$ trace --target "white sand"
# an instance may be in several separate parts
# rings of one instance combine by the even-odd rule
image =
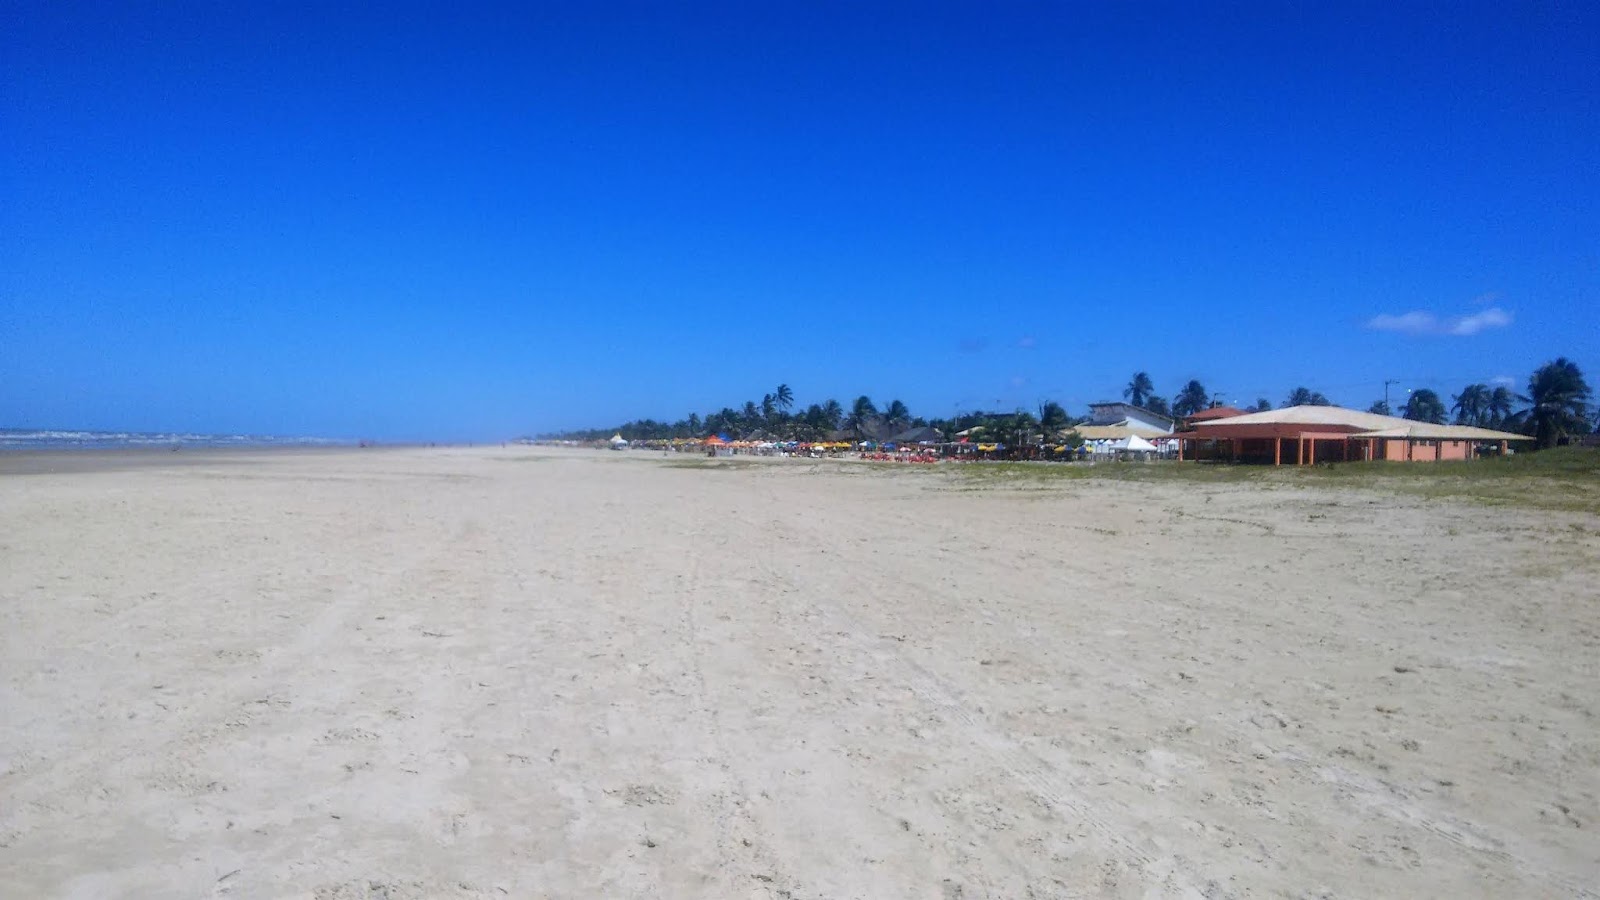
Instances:
[[[1330,491],[1093,482],[1049,490],[977,490],[957,473],[781,461],[712,471],[673,467],[647,454],[493,449],[227,457],[100,473],[0,475],[0,897],[517,897],[957,898],[1216,896],[1319,897],[1589,897],[1600,883],[1600,521]]]

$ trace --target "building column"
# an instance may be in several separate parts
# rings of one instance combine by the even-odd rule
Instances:
[[[1281,465],[1281,459],[1282,439],[1279,437],[1274,437],[1274,458],[1273,463],[1275,467]]]
[[[1508,442],[1503,440],[1499,442],[1499,454],[1503,457],[1507,454],[1508,446]]]

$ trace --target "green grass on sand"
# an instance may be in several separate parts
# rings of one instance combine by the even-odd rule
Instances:
[[[1147,463],[1056,463],[1006,462],[912,466],[900,464],[842,464],[832,461],[813,462],[809,468],[847,474],[943,475],[958,480],[958,491],[997,488],[1040,489],[1082,481],[1121,481],[1207,485],[1254,485],[1269,489],[1274,487],[1366,489],[1432,499],[1600,515],[1600,450],[1571,447],[1478,460],[1419,463],[1378,462],[1322,464],[1308,467],[1244,465],[1166,461]],[[708,471],[732,471],[764,466],[762,461],[732,458],[677,457],[662,461],[666,468]]]
[[[1226,485],[1230,484],[1299,487],[1333,487],[1380,490],[1433,499],[1450,499],[1484,504],[1600,514],[1600,450],[1569,447],[1497,458],[1431,463],[1404,463],[1386,462],[1325,464],[1308,467],[1239,465],[1183,462],[1071,464],[1011,463],[977,464],[960,467],[961,476],[976,484],[1043,486],[1052,482],[1091,479]]]

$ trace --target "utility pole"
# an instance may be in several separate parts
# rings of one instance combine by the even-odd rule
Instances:
[[[1398,380],[1390,379],[1384,381],[1384,403],[1385,409],[1391,410],[1390,414],[1392,414],[1392,410],[1389,403],[1389,389],[1391,385],[1399,384]]]

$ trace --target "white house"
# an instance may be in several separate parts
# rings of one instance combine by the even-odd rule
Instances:
[[[1134,429],[1143,436],[1150,436],[1149,433],[1162,434],[1171,434],[1176,420],[1124,402],[1108,402],[1089,405],[1090,415],[1087,425],[1099,427],[1112,426]]]

